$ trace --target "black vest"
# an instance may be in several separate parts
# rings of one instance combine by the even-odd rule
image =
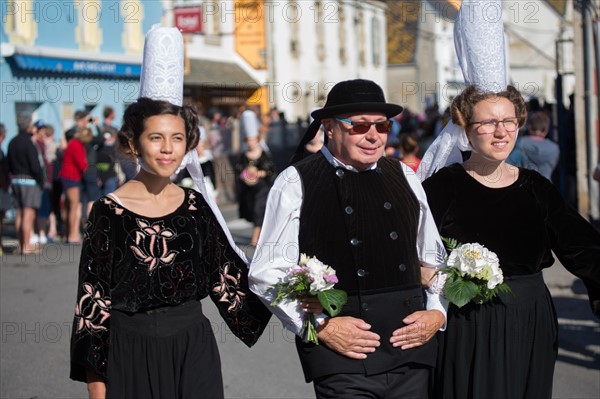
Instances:
[[[412,312],[424,309],[424,300],[420,282],[420,271],[417,253],[417,236],[420,208],[417,200],[400,168],[398,161],[382,158],[374,170],[357,173],[333,167],[320,152],[295,164],[303,184],[303,199],[300,217],[299,250],[309,256],[314,256],[336,270],[339,281],[336,287],[349,293],[349,301],[340,315],[360,318],[372,325],[372,330],[380,335],[381,346],[365,360],[353,360],[329,350],[326,346],[303,343],[297,338],[297,347],[307,382],[330,373],[358,373],[370,375],[385,372],[411,362],[433,366],[435,362],[435,344],[403,351],[388,344],[392,332],[404,325],[401,320]]]

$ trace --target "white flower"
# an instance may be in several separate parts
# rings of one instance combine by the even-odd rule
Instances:
[[[498,285],[503,283],[503,275],[502,271],[499,266],[499,263],[492,263],[490,264],[491,272],[492,270],[491,276],[488,280],[487,285],[488,289],[492,290],[493,289]]]
[[[300,260],[299,264],[302,265],[306,265],[309,259],[310,259],[306,254],[302,253],[300,256]]]
[[[461,271],[461,275],[482,279],[487,281],[488,288],[492,289],[503,282],[503,277],[502,272],[499,266],[499,260],[496,254],[478,243],[464,244],[452,251],[448,259],[448,266],[457,268]]]
[[[458,268],[463,276],[469,275],[474,276],[480,274],[484,266],[494,261],[494,257],[497,263],[497,256],[478,243],[473,243],[471,244],[464,244],[453,250],[448,259],[448,265],[454,267]]]
[[[309,270],[310,278],[312,282],[310,286],[310,292],[317,292],[331,289],[337,282],[337,278],[334,273],[336,273],[334,269],[324,264],[315,257],[308,257],[304,254],[301,254],[300,264],[306,266]]]
[[[471,243],[459,245],[455,239],[443,239],[452,251],[447,261],[447,268],[441,270],[449,277],[444,286],[444,292],[449,301],[460,308],[471,301],[477,304],[482,304],[490,300],[500,293],[510,292],[510,288],[503,282],[503,275],[497,255],[480,244],[476,243]],[[472,288],[475,283],[476,290],[464,290],[467,281]]]

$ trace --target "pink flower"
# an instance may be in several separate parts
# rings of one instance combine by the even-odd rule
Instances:
[[[108,329],[102,325],[110,316],[109,312],[111,303],[110,299],[103,297],[101,288],[96,290],[90,283],[84,283],[82,286],[85,293],[79,300],[75,309],[75,316],[78,318],[77,333],[85,328],[91,331],[100,331]]]
[[[168,265],[172,263],[179,251],[171,250],[168,249],[167,241],[171,240],[175,237],[175,233],[170,229],[164,227],[162,222],[158,222],[151,225],[147,222],[143,220],[137,219],[136,221],[140,229],[135,232],[135,246],[131,245],[130,247],[137,259],[148,265],[148,272],[153,271],[158,264]]]
[[[230,311],[235,311],[241,307],[243,299],[246,294],[239,290],[239,285],[241,274],[238,270],[236,277],[229,274],[229,263],[223,269],[220,275],[220,282],[214,286],[212,290],[215,293],[220,296],[219,302],[229,302],[230,305],[227,310]]]

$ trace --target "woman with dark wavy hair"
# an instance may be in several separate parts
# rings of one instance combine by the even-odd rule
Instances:
[[[511,289],[511,293],[502,293],[489,302],[478,304],[471,302],[460,308],[454,305],[449,306],[446,332],[440,334],[435,390],[440,398],[551,398],[554,367],[557,356],[557,318],[550,295],[543,279],[542,270],[554,264],[553,252],[569,271],[582,279],[587,286],[591,305],[596,316],[600,316],[600,234],[573,209],[567,206],[554,185],[536,171],[509,166],[506,160],[514,147],[519,127],[523,126],[527,116],[524,99],[512,85],[497,93],[485,91],[470,85],[452,103],[452,122],[463,130],[472,150],[468,160],[444,167],[423,182],[429,205],[441,236],[455,239],[461,243],[478,243],[497,254],[505,282]]]
[[[136,177],[94,203],[86,228],[81,255],[78,291],[71,345],[71,379],[87,382],[90,397],[165,398],[224,397],[219,355],[210,322],[203,314],[200,300],[210,295],[230,329],[248,346],[256,343],[271,314],[247,288],[247,263],[229,243],[225,233],[202,194],[191,189],[184,189],[171,182],[171,177],[181,165],[185,154],[196,147],[199,135],[196,112],[188,106],[177,106],[165,101],[141,98],[125,110],[123,126],[119,134],[120,151],[136,159],[140,168]]]

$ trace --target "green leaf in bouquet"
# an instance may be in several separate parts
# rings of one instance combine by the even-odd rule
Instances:
[[[331,290],[321,291],[317,292],[317,297],[324,309],[328,312],[331,317],[335,317],[341,312],[342,308],[347,302],[347,294],[345,291],[338,289],[329,289]]]
[[[495,291],[496,289],[497,293],[502,293],[507,294],[512,292],[512,291],[509,286],[505,283],[503,283],[496,286]]]
[[[444,288],[446,297],[451,303],[455,304],[459,308],[465,305],[475,297],[478,293],[478,288],[476,284],[471,281],[458,278],[459,279],[455,279],[449,276],[449,277],[445,284]]]
[[[451,251],[459,247],[462,244],[459,244],[457,240],[453,238],[441,237],[441,239],[445,245],[448,251],[452,252]]]

